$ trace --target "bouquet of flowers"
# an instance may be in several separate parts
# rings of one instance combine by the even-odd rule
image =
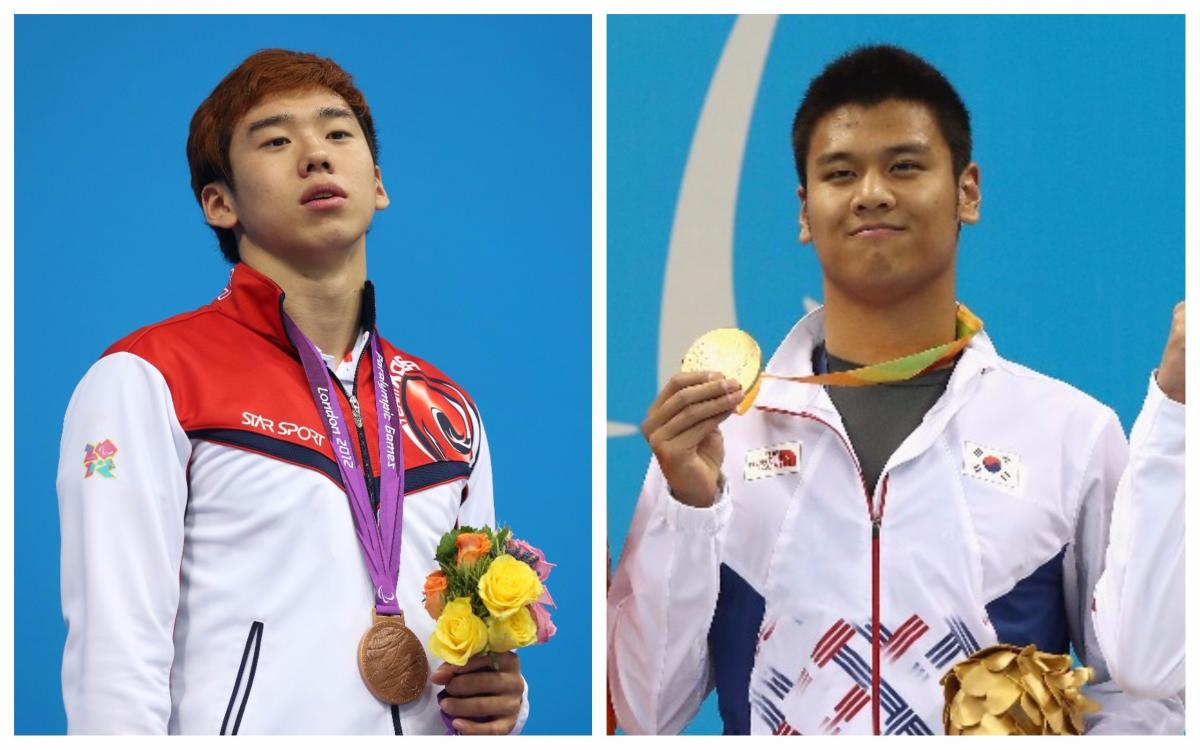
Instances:
[[[1081,690],[1093,675],[1088,667],[1072,668],[1071,656],[1039,652],[1032,644],[1019,648],[1005,643],[982,649],[947,672],[941,679],[945,692],[944,725],[947,735],[997,735],[1082,734],[1084,728],[1083,713],[1099,711],[1100,706],[1085,696]]]
[[[475,654],[503,652],[546,641],[557,632],[545,607],[555,605],[544,583],[554,565],[546,561],[542,551],[521,540],[514,539],[508,526],[500,529],[462,527],[442,535],[435,557],[439,567],[427,576],[424,586],[425,608],[437,623],[428,643],[430,652],[448,663],[461,667]]]

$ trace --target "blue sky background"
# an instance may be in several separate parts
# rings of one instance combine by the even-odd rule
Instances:
[[[510,524],[558,564],[549,583],[558,604],[556,639],[521,656],[531,691],[530,733],[590,733],[590,447],[590,373],[591,123],[591,22],[589,17],[151,16],[17,16],[15,26],[15,311],[15,348],[33,361],[16,372],[16,398],[15,546],[15,730],[17,734],[65,732],[59,676],[65,635],[58,590],[59,544],[54,480],[63,413],[75,384],[106,346],[135,328],[211,302],[227,280],[228,268],[191,192],[184,147],[192,111],[227,72],[256,49],[281,46],[330,56],[351,73],[371,105],[381,147],[380,162],[392,205],[376,218],[368,242],[369,276],[377,283],[379,328],[393,343],[434,363],[469,390],[482,411],[492,451],[498,522]]]

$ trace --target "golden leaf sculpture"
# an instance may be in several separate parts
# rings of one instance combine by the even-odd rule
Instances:
[[[1038,652],[1033,644],[1020,648],[1006,643],[983,649],[953,667],[939,681],[944,686],[945,704],[943,715],[945,731],[948,735],[1075,735],[1083,733],[1083,713],[1099,711],[1100,705],[1083,695],[1082,688],[1093,676],[1092,668],[1085,667],[1072,669],[1070,656]]]

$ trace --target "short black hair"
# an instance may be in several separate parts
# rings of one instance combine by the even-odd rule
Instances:
[[[954,175],[958,177],[970,162],[972,146],[969,113],[958,94],[946,78],[924,59],[899,47],[888,45],[869,45],[851,50],[830,63],[810,84],[794,117],[792,128],[792,142],[796,168],[801,186],[806,188],[806,164],[812,133],[818,121],[832,110],[848,104],[870,106],[892,99],[911,101],[924,105],[930,110],[951,152]]]

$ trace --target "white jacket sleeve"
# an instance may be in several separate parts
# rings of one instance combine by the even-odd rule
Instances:
[[[479,445],[474,464],[467,482],[466,496],[461,505],[458,518],[458,525],[476,527],[486,526],[495,527],[495,509],[493,491],[493,481],[489,446],[486,434],[480,420]]]
[[[1064,560],[1064,593],[1070,639],[1076,655],[1081,662],[1094,670],[1093,680],[1086,689],[1088,695],[1102,706],[1100,712],[1085,715],[1085,729],[1088,734],[1167,734],[1183,732],[1183,703],[1176,698],[1157,700],[1140,698],[1124,692],[1112,682],[1108,666],[1098,643],[1091,615],[1092,593],[1103,569],[1114,497],[1118,483],[1127,461],[1128,450],[1122,429],[1116,415],[1109,411],[1087,442],[1090,452],[1080,488],[1080,503],[1076,519],[1074,538],[1067,548]]]
[[[173,630],[179,599],[179,581],[187,497],[186,469],[190,456],[190,443],[176,418],[170,392],[161,374],[145,360],[128,353],[115,353],[95,362],[76,389],[66,411],[57,477],[61,540],[61,597],[67,632],[62,669],[63,694],[69,733],[166,733],[172,705],[169,680],[174,655]]]
[[[1117,491],[1104,572],[1096,588],[1093,617],[1097,636],[1115,682],[1130,693],[1165,699],[1185,689],[1185,599],[1184,580],[1185,517],[1184,496],[1185,466],[1185,407],[1163,395],[1152,374],[1147,396],[1132,431],[1129,462]]]
[[[713,506],[701,509],[688,506],[672,498],[657,462],[652,459],[608,597],[608,668],[613,706],[620,727],[627,732],[641,734],[673,734],[681,732],[697,712],[711,685],[707,638],[719,592],[719,573],[722,545],[733,505],[726,482],[721,496]]]
[[[480,420],[480,434],[478,454],[467,484],[467,495],[461,508],[458,520],[459,526],[479,527],[483,526],[496,527],[490,452],[485,431]],[[510,734],[519,734],[528,720],[530,710],[528,681],[525,681],[523,698],[514,727]]]

